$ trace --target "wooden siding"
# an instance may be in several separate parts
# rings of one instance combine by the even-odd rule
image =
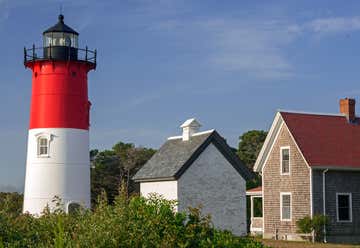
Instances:
[[[310,169],[307,165],[290,134],[285,124],[281,128],[278,136],[270,153],[263,170],[263,188],[264,196],[263,200],[264,210],[264,237],[273,237],[277,229],[278,231],[279,239],[285,235],[292,234],[297,232],[296,223],[297,220],[311,214],[310,193]],[[291,221],[280,221],[280,192],[291,192]],[[280,148],[283,146],[290,146],[290,175],[280,175]]]
[[[343,171],[329,170],[326,174],[326,214],[331,221],[327,227],[327,239],[331,242],[360,242],[360,171]],[[352,222],[337,222],[336,203],[336,193],[352,193]],[[322,174],[323,170],[313,170],[313,188],[314,210],[314,214],[323,214],[323,195]]]

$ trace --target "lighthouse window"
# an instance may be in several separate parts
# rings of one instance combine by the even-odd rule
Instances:
[[[49,148],[48,143],[49,145],[48,139],[44,137],[40,137],[39,139],[38,137],[38,155],[41,156],[48,156],[48,146]]]
[[[78,44],[78,36],[74,34],[70,33],[56,32],[51,32],[53,33],[48,33],[44,34],[44,39],[43,37],[44,43],[44,47],[57,46],[68,46],[72,47],[77,48]]]

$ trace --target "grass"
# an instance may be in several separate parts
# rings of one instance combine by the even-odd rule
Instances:
[[[308,242],[285,241],[275,240],[262,240],[262,243],[267,246],[275,248],[360,248],[360,245],[353,245],[337,244],[333,244],[315,243],[315,244]]]

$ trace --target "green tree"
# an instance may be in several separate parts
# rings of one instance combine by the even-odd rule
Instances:
[[[251,171],[253,171],[253,167],[267,135],[267,132],[262,130],[252,130],[244,133],[239,137],[239,144],[237,153],[239,157]],[[258,173],[254,173],[254,179],[247,181],[246,187],[247,189],[254,188],[261,185],[261,177]],[[247,205],[247,217],[248,229],[250,225],[250,215],[251,209],[250,205],[250,201],[248,198]],[[262,213],[262,207],[260,203],[254,205],[254,213]]]
[[[90,152],[90,156],[92,167],[91,179],[92,181],[91,186],[92,198],[92,202],[95,203],[95,201],[103,189],[106,193],[110,202],[113,202],[116,194],[121,183],[124,182],[127,192],[127,196],[132,193],[139,191],[137,184],[131,180],[132,176],[148,161],[155,152],[155,150],[150,148],[138,147],[131,143],[119,142],[113,146],[111,150],[107,150],[101,151],[93,150]]]
[[[267,132],[262,130],[252,130],[244,133],[239,137],[239,142],[238,151],[237,153],[239,157],[245,164],[250,170],[252,170],[255,163],[257,157],[259,153],[267,135]]]
[[[4,212],[10,215],[17,215],[21,214],[22,210],[23,200],[23,195],[16,192],[0,192],[0,211],[3,212]]]

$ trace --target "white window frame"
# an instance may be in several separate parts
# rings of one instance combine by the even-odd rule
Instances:
[[[49,158],[50,156],[50,143],[52,140],[52,135],[47,133],[39,133],[35,135],[36,139],[36,149],[37,157],[42,158]],[[47,154],[40,154],[40,139],[46,139],[47,141]]]
[[[291,161],[290,163],[291,159],[290,160],[291,151],[290,146],[281,146],[280,149],[280,175],[290,175],[291,173]],[[287,173],[283,173],[283,155],[282,151],[288,149],[289,151],[289,172]]]
[[[280,192],[280,217],[281,221],[291,221],[292,219],[292,196],[291,192]],[[290,197],[290,218],[288,219],[284,219],[282,215],[283,215],[283,196],[285,195],[289,195]]]
[[[352,193],[344,192],[346,193],[342,192],[337,192],[336,195],[336,210],[337,218],[337,222],[343,222],[348,223],[352,222]],[[339,220],[339,213],[338,200],[338,196],[340,195],[344,195],[349,196],[349,218],[350,216],[349,220]]]

